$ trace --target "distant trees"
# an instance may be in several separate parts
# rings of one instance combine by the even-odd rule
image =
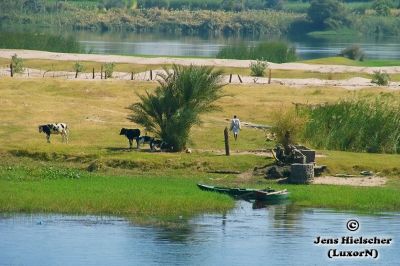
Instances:
[[[348,26],[349,21],[346,10],[343,4],[337,0],[312,0],[309,8],[307,13],[308,17],[311,21],[315,29],[336,29],[344,26]]]
[[[224,10],[229,11],[240,11],[244,9],[245,8],[245,4],[243,0],[223,0],[221,4],[221,8]]]
[[[265,0],[265,7],[272,9],[278,10],[282,10],[283,6],[283,0]]]
[[[372,5],[372,9],[374,9],[377,15],[384,16],[388,16],[390,15],[390,11],[393,6],[393,2],[390,0],[375,0]]]

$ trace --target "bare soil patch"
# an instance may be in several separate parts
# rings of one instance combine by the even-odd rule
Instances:
[[[387,183],[387,178],[378,176],[371,176],[363,177],[365,176],[355,177],[342,177],[328,176],[325,176],[321,177],[315,177],[311,184],[339,185],[360,186],[367,186],[371,187],[376,186],[383,186]]]

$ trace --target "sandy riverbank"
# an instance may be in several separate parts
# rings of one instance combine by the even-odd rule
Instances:
[[[16,54],[20,57],[26,59],[45,59],[52,60],[75,61],[85,61],[108,62],[123,63],[140,64],[157,65],[161,64],[200,65],[204,65],[224,67],[239,67],[246,68],[250,66],[251,60],[214,59],[190,58],[178,58],[156,57],[149,58],[132,56],[112,55],[88,54],[80,54],[58,53],[41,51],[10,49],[0,49],[0,57],[5,58],[11,58],[12,55]],[[372,73],[380,70],[389,73],[400,73],[400,66],[388,67],[360,67],[337,65],[318,65],[299,63],[288,63],[280,64],[270,63],[269,65],[270,69],[311,71],[325,73],[330,73],[355,72]]]

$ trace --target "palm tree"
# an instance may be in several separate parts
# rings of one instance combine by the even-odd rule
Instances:
[[[159,85],[153,93],[146,92],[144,95],[138,95],[141,101],[128,107],[133,113],[127,117],[129,120],[143,126],[147,131],[151,132],[164,141],[170,146],[171,151],[180,151],[184,149],[189,137],[190,129],[195,125],[201,122],[199,116],[201,114],[215,110],[217,106],[213,104],[216,100],[223,96],[222,91],[223,84],[221,83],[222,71],[213,71],[213,67],[199,66],[181,66],[173,65],[172,70],[165,70],[166,73],[160,75],[161,79]]]

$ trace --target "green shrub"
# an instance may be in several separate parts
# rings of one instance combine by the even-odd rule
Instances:
[[[363,50],[362,50],[360,46],[356,45],[352,45],[352,46],[346,48],[342,50],[339,54],[339,56],[345,57],[350,59],[353,60],[363,61],[365,59],[365,55]]]
[[[389,85],[390,81],[390,77],[388,73],[379,71],[374,71],[373,77],[371,81],[371,83],[374,83],[380,86],[385,86]]]
[[[372,7],[375,11],[377,15],[382,16],[388,16],[390,15],[390,11],[393,6],[393,5],[392,1],[388,0],[375,0],[372,5]]]
[[[263,77],[268,66],[268,63],[264,61],[258,60],[255,62],[253,62],[250,64],[251,76],[259,77]]]
[[[289,132],[290,134],[290,142],[294,143],[298,142],[302,133],[307,120],[307,116],[300,116],[294,108],[289,108],[289,109],[273,111],[272,116],[272,125],[273,123],[272,131],[276,136],[277,142],[282,144],[286,141],[285,138],[286,133]]]
[[[79,73],[84,71],[84,66],[79,62],[75,62],[73,66],[74,71]]]
[[[105,78],[112,78],[114,70],[115,64],[116,63],[108,63],[104,64],[104,70]]]
[[[13,72],[16,73],[23,73],[24,68],[23,65],[23,59],[18,57],[17,54],[15,54],[12,56],[11,63],[13,68]]]
[[[304,139],[317,148],[361,152],[371,152],[400,153],[400,100],[391,94],[387,94],[376,98],[356,98],[348,100],[343,100],[333,104],[321,106],[312,109],[308,109],[305,114],[309,118],[303,134]]]

